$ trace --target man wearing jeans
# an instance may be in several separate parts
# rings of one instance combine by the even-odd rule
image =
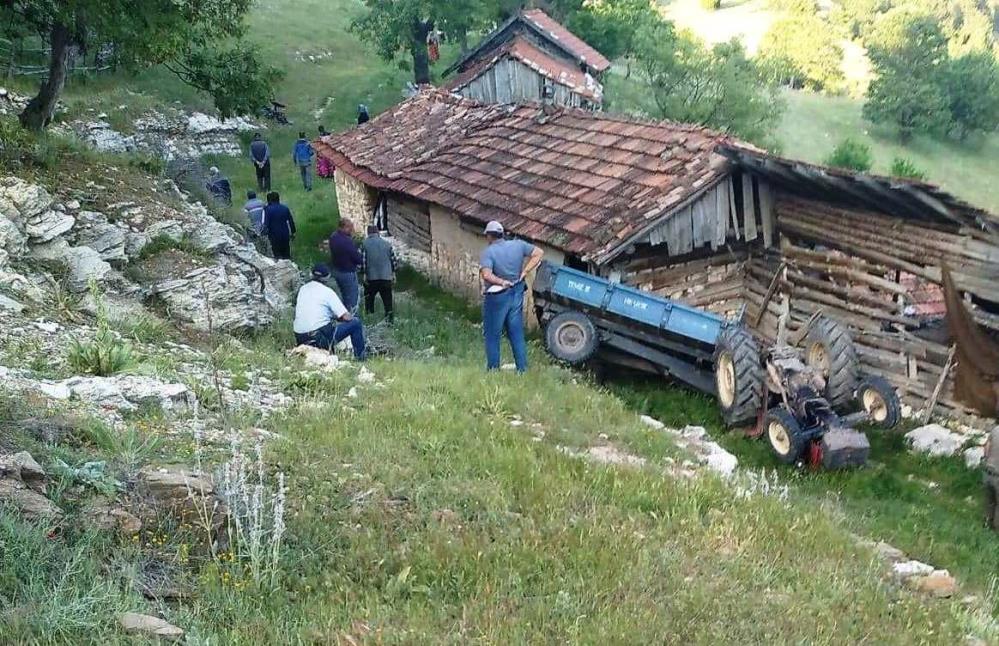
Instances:
[[[523,315],[526,286],[525,278],[542,262],[543,250],[521,240],[504,240],[504,228],[498,221],[490,221],[484,230],[490,244],[482,251],[480,258],[480,277],[484,286],[483,325],[487,366],[487,370],[500,369],[500,340],[504,330],[510,342],[517,370],[522,373],[527,370],[527,353]]]
[[[365,342],[361,320],[353,317],[333,290],[326,285],[331,275],[330,269],[325,264],[316,264],[312,270],[312,280],[299,289],[295,310],[294,331],[297,344],[311,346],[330,351],[342,340],[350,337],[355,357],[362,361],[365,357]]]
[[[312,181],[311,172],[314,153],[313,149],[309,141],[305,137],[305,132],[299,132],[299,138],[294,145],[293,154],[293,162],[299,168],[304,188],[307,192],[312,190]]]

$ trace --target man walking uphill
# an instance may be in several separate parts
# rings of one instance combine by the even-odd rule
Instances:
[[[312,184],[311,169],[314,152],[310,143],[305,137],[305,132],[299,132],[299,138],[295,144],[293,152],[293,161],[299,168],[304,187],[306,191],[312,191]]]
[[[269,191],[271,184],[270,161],[270,152],[269,147],[262,137],[260,133],[255,133],[252,141],[250,145],[250,158],[254,165],[258,186],[258,190],[265,191]]]
[[[525,279],[541,262],[543,253],[541,249],[523,241],[517,240],[504,240],[504,229],[498,221],[490,221],[484,230],[490,244],[482,251],[480,258],[480,277],[484,285],[483,324],[487,370],[494,370],[500,367],[500,341],[504,330],[511,345],[517,370],[522,373],[527,370],[527,352],[523,314],[526,285]]]
[[[312,280],[300,288],[297,297],[294,324],[296,342],[300,345],[308,345],[330,351],[344,338],[350,337],[355,357],[363,360],[365,356],[365,343],[361,321],[353,317],[333,290],[326,285],[330,277],[330,270],[326,265],[318,264],[312,268]]]
[[[272,250],[275,259],[291,259],[290,244],[296,233],[296,227],[290,208],[280,203],[280,198],[278,192],[272,192],[267,195],[267,207],[265,208],[262,229],[264,234],[268,237]]]
[[[328,243],[333,271],[333,276],[339,289],[345,306],[352,311],[357,307],[359,300],[359,286],[357,272],[363,261],[362,257],[353,238],[354,227],[352,222],[344,219],[340,221],[338,228],[330,237]]]
[[[396,267],[396,260],[394,252],[390,243],[381,237],[377,226],[369,226],[367,230],[368,235],[361,245],[362,261],[362,271],[365,277],[365,311],[369,314],[374,314],[374,304],[376,295],[380,295],[385,312],[385,316],[389,323],[393,323],[393,299],[392,288]]]

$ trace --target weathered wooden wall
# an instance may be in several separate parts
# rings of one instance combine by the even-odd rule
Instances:
[[[486,70],[467,85],[458,90],[462,96],[485,103],[500,103],[537,102],[543,100],[543,90],[547,79],[526,65],[514,59],[504,58]],[[584,103],[585,99],[565,85],[552,83],[555,91],[554,104],[580,108]]]
[[[387,229],[392,236],[399,239],[414,250],[425,253],[431,253],[431,229],[429,205],[402,195],[390,194],[386,198]]]

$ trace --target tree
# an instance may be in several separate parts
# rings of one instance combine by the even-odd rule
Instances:
[[[923,181],[925,181],[927,177],[925,172],[921,171],[911,160],[900,157],[894,157],[889,173],[893,177]]]
[[[246,109],[269,95],[270,86],[275,77],[274,71],[256,61],[253,50],[238,43],[244,31],[243,19],[251,4],[250,0],[100,0],[1,0],[0,5],[0,22],[24,25],[44,36],[50,51],[47,77],[41,84],[39,91],[19,117],[22,125],[38,131],[49,124],[67,79],[71,49],[114,42],[118,63],[128,68],[165,63],[181,63],[188,73],[181,76],[186,79],[211,77],[214,81],[201,88],[210,91],[224,117],[236,109]],[[230,43],[229,55],[214,55],[214,47],[221,43]],[[221,64],[228,66],[223,70],[208,69],[204,66]],[[254,91],[254,96],[242,95],[245,90]]]
[[[351,29],[368,42],[374,44],[379,55],[387,61],[393,60],[401,52],[405,52],[411,57],[415,83],[428,85],[431,81],[430,64],[426,43],[428,34],[436,27],[446,35],[460,42],[467,37],[468,32],[496,17],[496,11],[506,6],[485,0],[449,0],[445,2],[438,0],[363,0],[369,11],[352,23]]]
[[[671,23],[660,19],[641,28],[636,38],[636,60],[650,88],[660,116],[681,122],[694,123],[730,132],[748,140],[762,142],[767,141],[783,110],[776,85],[765,80],[738,41],[718,44],[710,50],[688,35],[677,32]]]
[[[968,54],[948,61],[943,76],[944,89],[948,102],[951,132],[963,141],[973,132],[993,132],[999,127],[999,70],[994,55],[989,51]]]
[[[840,142],[833,151],[823,162],[828,166],[862,172],[870,171],[873,162],[870,147],[849,137]]]
[[[870,85],[863,111],[864,117],[875,123],[889,124],[897,128],[903,141],[908,141],[915,132],[938,132],[946,129],[949,121],[948,102],[942,87],[942,78],[947,59],[947,42],[938,22],[933,16],[911,12],[904,9],[893,9],[877,21],[869,39],[869,54],[877,75]]]
[[[652,0],[587,0],[581,8],[569,18],[567,25],[570,30],[611,60],[631,56],[634,50],[636,26],[660,19]]]
[[[797,88],[804,87],[815,90],[836,91],[843,85],[844,77],[841,67],[843,52],[838,37],[828,24],[816,15],[800,12],[776,21],[763,37],[758,54],[759,63],[769,78],[775,82]]]

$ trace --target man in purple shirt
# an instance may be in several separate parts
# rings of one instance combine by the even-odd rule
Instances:
[[[346,219],[342,219],[337,230],[330,237],[328,241],[334,278],[340,292],[343,303],[349,310],[354,311],[359,301],[359,286],[357,272],[364,260],[352,236],[354,231],[353,223]]]

